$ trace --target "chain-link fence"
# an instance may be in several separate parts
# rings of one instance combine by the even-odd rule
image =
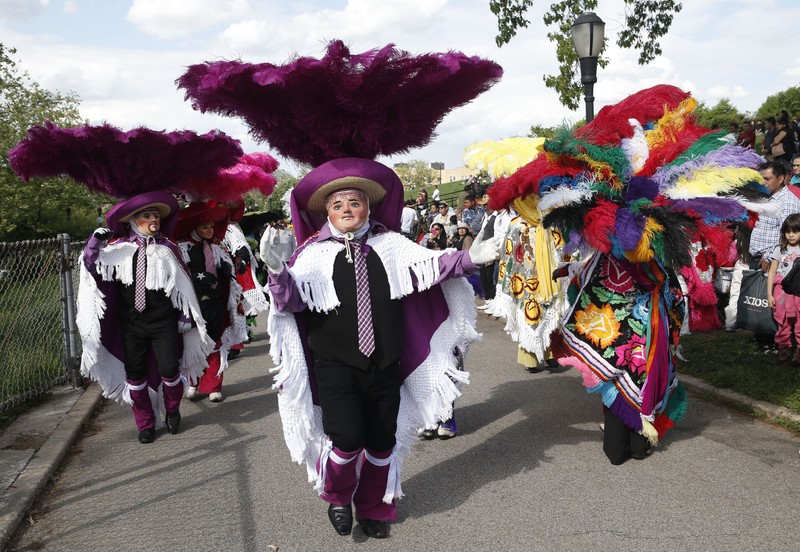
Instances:
[[[63,235],[53,239],[4,243],[0,243],[0,412],[8,410],[22,402],[45,392],[57,384],[72,380],[77,383],[77,360],[80,356],[80,345],[74,329],[75,299],[71,289],[77,289],[77,271],[69,270],[75,265],[83,243],[71,243],[68,236]]]

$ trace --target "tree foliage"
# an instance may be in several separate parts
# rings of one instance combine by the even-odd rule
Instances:
[[[294,188],[299,179],[282,169],[278,169],[274,174],[278,181],[272,194],[265,196],[260,193],[255,191],[247,193],[244,197],[247,212],[282,211],[287,214],[284,209],[283,198],[287,190]]]
[[[430,163],[420,160],[414,160],[395,164],[393,169],[400,179],[406,189],[412,188],[422,188],[434,180],[438,182],[438,172],[431,168]]]
[[[696,108],[695,113],[699,124],[705,127],[713,129],[727,129],[732,122],[740,125],[747,118],[747,114],[741,112],[734,106],[733,106],[728,98],[722,98],[714,107],[707,107],[704,102],[700,102]]]
[[[800,86],[794,86],[776,94],[769,96],[759,108],[756,113],[756,118],[760,119],[764,119],[771,116],[776,118],[781,110],[786,110],[791,118],[800,116]]]
[[[570,26],[578,16],[596,9],[597,0],[560,0],[553,3],[543,17],[544,23],[551,29],[547,34],[548,39],[556,44],[556,57],[559,63],[559,73],[555,75],[543,75],[545,85],[558,93],[560,102],[572,110],[579,109],[582,89],[580,82],[577,56],[572,41]],[[659,39],[667,34],[675,14],[681,11],[682,4],[674,0],[625,0],[625,25],[618,35],[616,42],[618,46],[639,51],[639,64],[645,65],[662,53]],[[528,27],[529,23],[524,14],[533,4],[533,0],[489,0],[489,8],[498,19],[498,34],[495,40],[499,47],[509,42],[519,29]],[[598,59],[599,67],[605,67],[609,60],[602,55]]]
[[[81,123],[78,97],[72,93],[64,94],[43,89],[39,84],[31,80],[26,72],[22,71],[12,57],[17,51],[0,43],[0,153],[0,193],[2,197],[0,204],[0,241],[11,241],[51,237],[64,232],[83,238],[97,225],[98,209],[109,200],[99,195],[90,194],[85,188],[66,178],[36,178],[27,183],[23,182],[13,173],[7,158],[7,152],[23,138],[28,128],[48,120],[62,126],[75,126]]]

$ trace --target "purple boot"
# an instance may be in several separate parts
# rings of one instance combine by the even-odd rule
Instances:
[[[132,408],[134,415],[136,426],[139,431],[138,440],[142,443],[150,443],[154,441],[155,435],[155,415],[153,411],[152,405],[146,380],[136,381],[127,380],[127,384],[132,401]]]

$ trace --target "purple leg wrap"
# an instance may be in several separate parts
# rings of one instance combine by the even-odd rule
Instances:
[[[375,520],[397,520],[395,500],[388,504],[382,501],[386,491],[390,468],[390,459],[392,455],[392,449],[385,451],[376,451],[366,450],[357,490],[353,499],[355,508],[360,518]]]
[[[140,431],[147,428],[155,428],[155,415],[153,410],[146,379],[137,382],[128,380],[127,383],[133,404],[132,407],[137,428]]]
[[[172,413],[179,411],[180,402],[183,396],[184,385],[179,374],[172,379],[162,378],[162,391],[164,399],[166,413]]]
[[[325,475],[323,492],[320,497],[325,501],[338,506],[350,505],[358,483],[358,475],[357,471],[358,457],[361,453],[362,449],[351,452],[344,452],[334,446],[328,457],[324,459],[326,463],[324,471]]]

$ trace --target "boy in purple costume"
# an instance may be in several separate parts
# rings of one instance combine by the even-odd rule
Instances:
[[[475,242],[469,251],[430,251],[402,237],[399,231],[403,188],[393,171],[373,160],[345,158],[327,162],[306,175],[292,192],[292,217],[300,246],[287,267],[276,258],[265,259],[270,270],[269,287],[274,307],[268,326],[274,345],[273,357],[282,367],[276,381],[287,443],[295,460],[306,462],[323,500],[329,503],[329,520],[340,535],[350,534],[353,519],[352,504],[365,534],[379,539],[388,536],[388,521],[396,519],[395,498],[401,496],[398,470],[418,427],[435,427],[437,421],[447,419],[458,391],[451,377],[466,381],[452,352],[463,349],[476,337],[471,287],[460,276],[476,271],[479,265],[496,259],[499,253],[499,239]],[[365,255],[369,318],[365,326],[357,311],[362,304],[358,289],[358,255]],[[301,354],[292,351],[291,336],[303,336]],[[372,347],[365,352],[361,345],[366,332],[374,336]],[[464,312],[452,311],[459,297]],[[294,422],[299,417],[311,424]]]
[[[107,214],[108,229],[100,227],[87,241],[82,259],[78,325],[84,345],[81,373],[99,381],[106,397],[131,403],[141,443],[153,443],[156,429],[161,426],[159,413],[165,410],[164,421],[170,435],[178,432],[181,417],[179,409],[184,387],[182,377],[195,377],[203,367],[203,357],[209,346],[203,321],[188,271],[175,244],[164,236],[174,229],[179,205],[171,194],[164,192],[149,192],[133,196],[115,205]]]

